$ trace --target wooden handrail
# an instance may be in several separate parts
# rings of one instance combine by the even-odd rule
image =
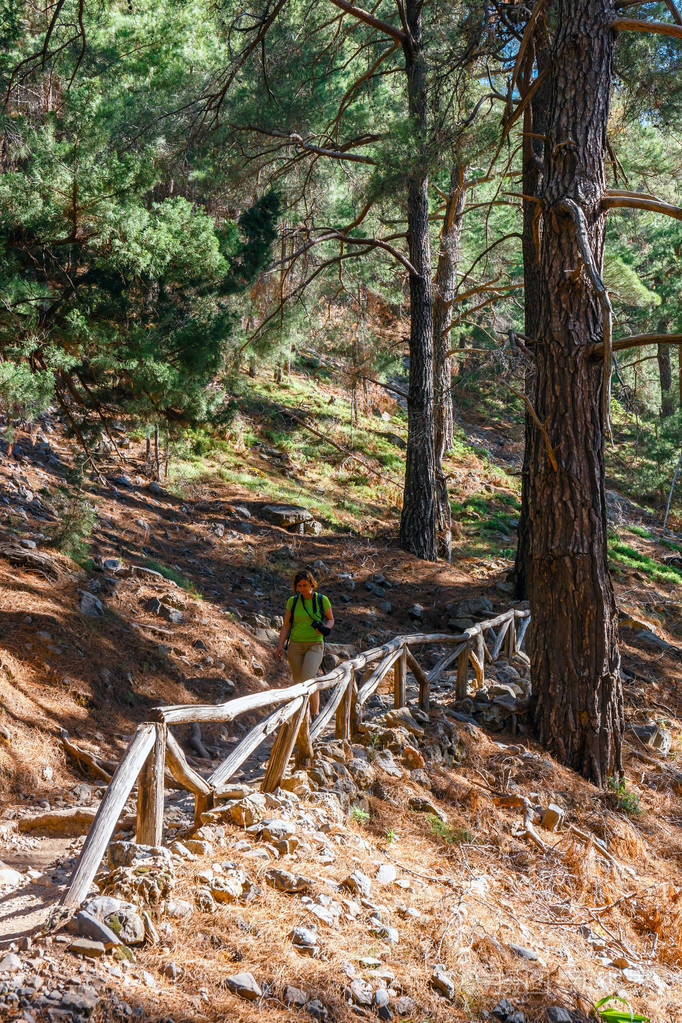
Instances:
[[[160,843],[163,809],[163,777],[166,764],[173,777],[195,795],[195,821],[220,796],[230,778],[271,733],[277,732],[262,784],[263,791],[272,791],[280,785],[300,729],[307,728],[309,699],[314,692],[335,690],[310,726],[310,740],[316,740],[336,713],[335,733],[338,738],[350,739],[354,727],[360,727],[363,705],[392,670],[394,707],[403,707],[407,702],[406,678],[409,667],[419,685],[419,706],[428,711],[431,686],[451,663],[457,660],[456,697],[461,700],[466,694],[469,663],[473,668],[479,687],[484,684],[486,662],[495,662],[503,647],[508,658],[522,647],[530,619],[529,610],[512,609],[469,628],[460,633],[414,633],[397,636],[383,645],[366,651],[340,664],[323,676],[287,687],[240,697],[218,705],[181,705],[158,707],[153,712],[154,720],[139,726],[104,796],[86,840],[69,888],[60,902],[66,911],[73,912],[85,897],[127,799],[139,774],[138,797],[137,842],[152,844]],[[167,726],[195,722],[228,722],[249,711],[277,708],[253,728],[206,780],[189,765],[183,751]],[[454,647],[427,672],[418,664],[412,648],[430,644]],[[358,689],[358,672],[377,664]],[[493,633],[486,644],[486,633]]]

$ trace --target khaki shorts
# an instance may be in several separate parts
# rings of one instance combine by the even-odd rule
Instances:
[[[287,659],[292,673],[293,681],[297,683],[315,678],[321,665],[324,654],[324,642],[290,642],[287,651]]]

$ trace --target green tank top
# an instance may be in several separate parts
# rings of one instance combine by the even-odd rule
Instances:
[[[319,605],[317,597],[305,602],[300,593],[294,609],[292,630],[289,638],[291,642],[301,642],[308,643],[323,642],[323,636],[312,627],[312,618],[316,618]],[[329,599],[323,594],[321,600],[323,611],[323,620],[327,617],[327,612],[331,607]],[[286,608],[289,612],[294,602],[294,594],[287,601]]]

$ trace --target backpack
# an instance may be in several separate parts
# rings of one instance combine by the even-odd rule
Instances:
[[[324,625],[324,608],[323,599],[324,595],[316,591],[313,594],[313,614],[312,616],[303,603],[303,607],[313,623],[313,627],[320,632],[323,639],[329,634],[331,630],[328,626]],[[288,649],[289,644],[294,622],[294,612],[300,595],[298,592],[294,594],[294,599],[290,611],[290,625],[289,630],[285,644],[285,649]],[[318,620],[321,626],[317,629],[314,623]]]

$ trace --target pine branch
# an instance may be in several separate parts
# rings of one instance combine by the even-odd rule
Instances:
[[[377,29],[387,35],[401,45],[408,41],[407,33],[393,25],[378,18],[369,12],[350,3],[345,0],[331,0],[332,3],[346,13],[350,14],[358,20],[363,22],[373,28]]]
[[[682,220],[682,207],[675,206],[664,201],[645,194],[613,190],[607,190],[604,194],[601,201],[602,209],[607,210],[613,208],[635,208],[666,215],[678,220]]]
[[[640,347],[647,345],[660,344],[666,344],[678,346],[682,346],[682,333],[678,334],[652,334],[644,333],[620,339],[612,343],[612,351],[617,351]],[[602,356],[604,351],[603,343],[597,343],[591,346],[589,354],[593,356]]]
[[[682,23],[674,24],[630,18],[617,18],[612,23],[612,28],[616,31],[636,31],[646,33],[651,33],[665,35],[675,38],[682,39]]]

